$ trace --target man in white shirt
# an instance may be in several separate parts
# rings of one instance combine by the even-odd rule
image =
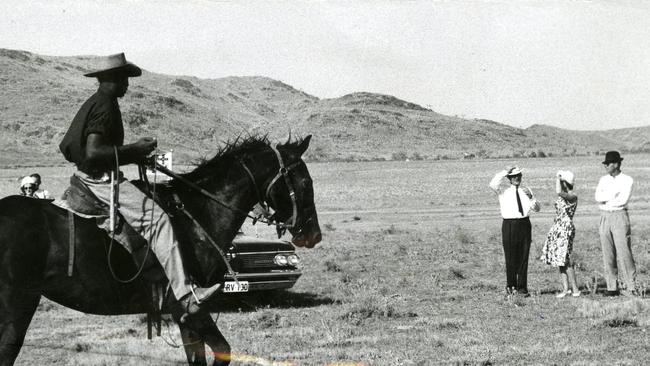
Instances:
[[[618,296],[617,277],[619,270],[623,281],[627,288],[623,294],[636,294],[636,287],[635,283],[636,269],[631,249],[631,230],[627,207],[628,201],[630,197],[633,183],[633,178],[621,172],[621,163],[623,159],[617,151],[608,151],[603,162],[607,175],[600,178],[595,194],[595,199],[598,203],[601,211],[601,216],[599,232],[601,243],[607,289],[604,296]]]
[[[497,193],[503,219],[502,228],[502,236],[505,258],[507,282],[506,292],[511,293],[515,292],[528,296],[527,279],[528,260],[531,241],[531,224],[529,218],[530,211],[539,212],[540,206],[529,188],[521,186],[522,176],[522,169],[516,167],[508,167],[494,176],[488,186]]]

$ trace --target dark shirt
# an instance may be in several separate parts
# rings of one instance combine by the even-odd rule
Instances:
[[[74,163],[78,169],[88,174],[94,175],[108,171],[112,168],[110,161],[87,161],[86,156],[86,142],[88,135],[92,133],[101,134],[105,143],[116,146],[122,146],[124,141],[124,133],[123,124],[117,98],[111,97],[104,93],[100,89],[84,103],[74,118],[70,126],[59,147],[61,151],[67,160]]]

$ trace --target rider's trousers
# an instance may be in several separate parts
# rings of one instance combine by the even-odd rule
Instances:
[[[169,218],[167,214],[152,200],[126,179],[120,176],[119,189],[119,212],[126,222],[139,234],[148,241],[151,248],[161,265],[170,283],[171,288],[176,298],[180,299],[191,292],[191,283],[184,269],[180,249]],[[73,173],[83,181],[99,200],[109,205],[111,200],[111,183],[109,177],[93,178],[80,171]]]

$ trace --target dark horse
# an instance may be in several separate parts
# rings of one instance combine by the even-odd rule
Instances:
[[[113,315],[147,313],[151,308],[152,301],[148,294],[150,284],[140,277],[129,283],[118,282],[111,273],[111,269],[124,277],[136,273],[137,265],[125,249],[116,244],[109,266],[107,255],[111,242],[106,233],[98,229],[93,220],[76,217],[76,247],[73,276],[67,276],[69,253],[69,229],[66,211],[46,201],[10,195],[0,201],[0,365],[12,365],[19,353],[28,327],[42,295],[67,307],[90,314]],[[179,233],[191,242],[183,247],[186,269],[199,284],[205,286],[221,282],[226,269],[223,257],[213,243],[223,247],[231,242],[253,206],[261,200],[266,202],[274,209],[276,222],[286,223],[294,244],[303,247],[312,247],[322,239],[314,203],[312,181],[302,156],[309,144],[309,137],[299,141],[289,141],[274,148],[265,137],[252,137],[239,140],[220,150],[215,157],[202,163],[192,171],[172,180],[170,185],[186,209],[203,229],[199,230],[187,220]],[[168,312],[179,325],[189,364],[207,365],[205,345],[210,347],[215,356],[213,365],[228,365],[230,360],[230,347],[208,312],[204,311],[181,321],[183,311],[171,294],[164,299],[163,311]]]

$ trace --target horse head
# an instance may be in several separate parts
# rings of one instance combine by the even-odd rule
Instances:
[[[318,221],[314,200],[313,182],[302,156],[309,146],[311,135],[299,141],[286,143],[272,148],[277,158],[277,173],[267,182],[265,190],[265,199],[268,205],[275,210],[274,218],[281,223],[278,227],[279,235],[286,229],[292,234],[292,243],[297,246],[311,248],[321,241],[322,237]]]
[[[204,209],[197,215],[214,218],[207,225],[210,232],[219,233],[226,226],[230,225],[234,234],[255,204],[259,203],[261,207],[274,209],[272,215],[266,210],[266,218],[271,223],[275,223],[280,235],[288,230],[292,237],[292,243],[297,246],[310,248],[316,245],[322,238],[314,202],[313,183],[306,165],[302,158],[309,145],[311,136],[298,140],[272,146],[266,137],[251,136],[230,142],[210,160],[205,161],[192,172],[185,174],[181,178],[199,186],[194,192],[205,191],[209,192],[208,201],[214,201],[213,205],[206,202],[206,196],[195,193],[187,195],[184,200],[185,206],[193,206],[196,210]],[[231,221],[225,221],[229,216]]]

